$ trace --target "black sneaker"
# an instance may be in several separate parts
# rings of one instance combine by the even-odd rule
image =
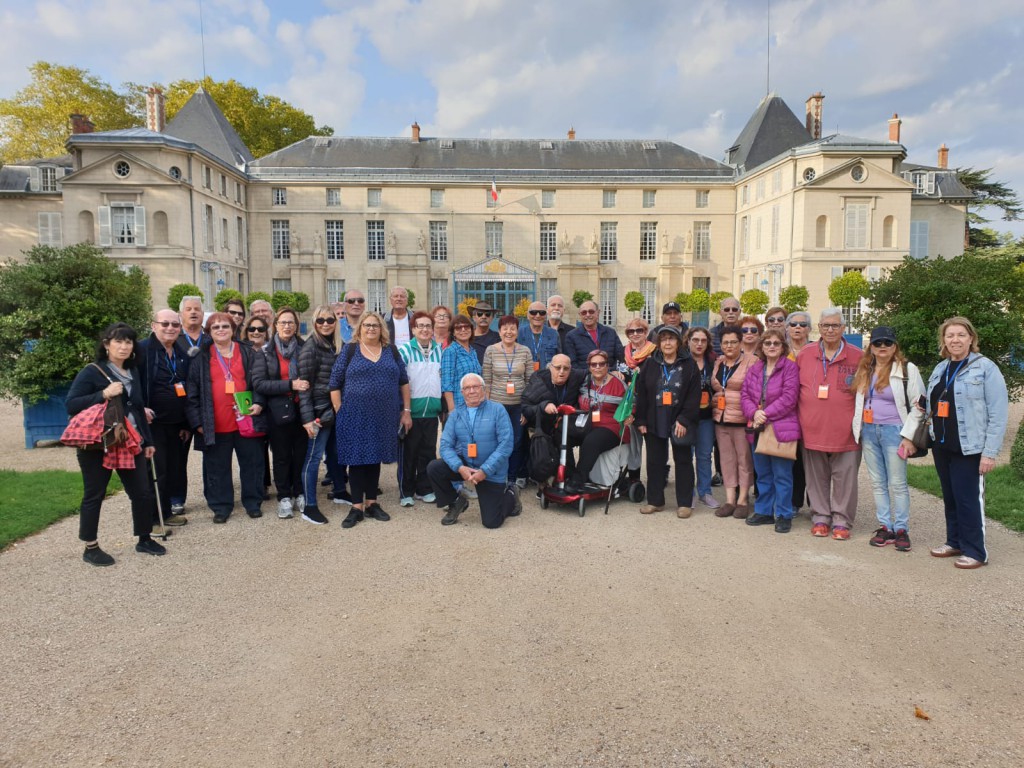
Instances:
[[[367,507],[365,511],[365,516],[380,521],[388,521],[391,519],[389,514],[384,511],[375,501]]]
[[[139,540],[135,548],[138,553],[148,554],[158,556],[165,555],[167,551],[165,547],[150,538],[145,538]]]
[[[776,519],[774,529],[778,533],[790,533],[792,526],[792,518],[782,517]]]
[[[214,524],[226,524],[228,517],[227,515],[221,515],[215,514],[213,520]]]
[[[892,543],[896,540],[896,535],[886,527],[882,526],[874,532],[873,536],[869,541],[869,545],[876,547],[884,547]]]
[[[445,515],[441,520],[442,525],[451,525],[457,522],[459,515],[467,509],[469,505],[469,501],[460,493],[449,507]]]
[[[330,487],[333,483],[333,479],[328,476],[321,480],[320,486],[325,487]]]
[[[519,488],[515,485],[510,485],[506,492],[512,492],[514,495],[514,506],[507,516],[512,517],[519,516],[522,511],[522,503],[520,497]]]
[[[364,514],[363,510],[353,507],[341,524],[343,528],[351,528],[364,519]]]
[[[343,490],[333,494],[333,503],[352,506],[352,499],[350,495],[347,491]]]
[[[247,510],[247,514],[249,517],[254,519],[262,517],[262,512],[260,508],[255,510]]]
[[[720,473],[715,473],[712,478],[711,485],[717,487],[722,486],[723,482],[722,477]]]
[[[321,513],[317,507],[306,506],[301,516],[303,520],[314,524],[321,525],[328,523],[328,519]]]
[[[905,529],[898,529],[895,534],[895,548],[897,551],[906,552],[911,550],[911,544],[908,533]]]
[[[93,547],[86,547],[83,554],[83,560],[88,563],[97,566],[112,566],[115,562],[114,558],[104,551],[97,545]]]
[[[774,521],[774,517],[770,515],[763,515],[755,513],[746,518],[746,524],[752,526],[771,525]]]

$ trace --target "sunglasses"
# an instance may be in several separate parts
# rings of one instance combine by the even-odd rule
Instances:
[[[601,361],[597,361],[589,363],[589,367],[593,368],[598,367],[607,367],[609,363]]]
[[[781,347],[782,343],[776,339],[772,341],[766,341],[762,343],[762,347]]]
[[[739,312],[741,308],[722,308],[721,311],[723,313],[729,312],[727,313]]]
[[[232,330],[233,326],[230,324],[217,324],[211,326],[209,330],[214,331]]]
[[[760,333],[760,330],[756,327],[742,327],[741,329],[742,333],[747,334],[751,334]]]
[[[644,329],[640,328],[633,328],[631,329],[627,329],[626,332],[627,335],[635,335],[639,334],[644,335]]]
[[[809,322],[801,322],[795,321],[789,323],[789,327],[793,328],[798,327],[805,328],[809,327]]]
[[[227,313],[228,314],[232,316],[239,317],[244,317],[245,313],[243,311],[233,310],[228,310]]]
[[[468,325],[458,325],[454,327],[454,332],[464,331],[468,331],[472,330],[472,327]]]
[[[545,316],[548,312],[545,310],[528,310],[529,315],[534,316]]]
[[[250,334],[263,334],[267,331],[266,327],[260,326],[248,326],[246,330]]]
[[[775,317],[771,318],[767,318],[766,321],[767,324],[783,324],[785,321],[785,319],[781,317]]]
[[[890,347],[894,346],[895,342],[891,340],[885,339],[880,339],[871,342],[871,347]]]
[[[353,304],[365,304],[365,298],[354,298],[352,299],[346,299],[346,303]]]
[[[473,315],[476,317],[491,317],[493,313],[489,311],[474,311]]]
[[[174,328],[180,328],[182,323],[175,321],[155,321],[155,324],[165,329],[169,327]]]
[[[594,315],[596,314],[596,310],[580,310],[578,314],[582,316],[589,316]]]
[[[315,319],[315,325],[333,325],[337,322],[337,318],[333,317],[321,317]]]

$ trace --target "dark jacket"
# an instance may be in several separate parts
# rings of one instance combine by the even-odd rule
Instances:
[[[199,451],[215,442],[215,432],[210,364],[210,349],[213,345],[212,339],[207,338],[203,343],[199,354],[193,358],[186,387],[186,416],[191,429],[195,432],[201,427],[204,432],[196,437],[195,446]],[[253,393],[253,403],[265,408],[267,399],[253,388],[253,373],[256,358],[260,353],[250,347],[240,344],[235,345],[241,354],[247,385]],[[254,430],[264,433],[267,429],[265,410],[252,417]]]
[[[681,376],[672,376],[673,405],[669,406],[662,406],[662,393],[664,389],[663,358],[660,352],[656,352],[643,362],[640,368],[635,388],[635,424],[653,430],[658,422],[657,413],[659,408],[670,408],[671,420],[680,424],[690,433],[697,429],[700,416],[700,401],[701,389],[700,372],[692,358],[678,358],[671,369],[681,368]]]
[[[104,402],[102,391],[113,381],[119,381],[110,371],[106,362],[96,364],[104,369],[106,375],[91,364],[82,369],[76,376],[69,390],[66,400],[66,409],[69,416],[74,416],[92,406]],[[126,414],[131,413],[142,440],[143,448],[153,444],[152,434],[146,419],[141,385],[137,368],[131,369],[133,377],[132,395],[128,396],[127,389],[119,397]]]
[[[560,320],[557,329],[556,328],[559,338],[559,353],[564,352],[565,346],[565,338],[568,333],[573,330],[574,326],[565,322]],[[548,323],[545,324],[550,327]]]
[[[538,411],[543,412],[547,405],[552,403],[556,405],[567,404],[575,406],[579,397],[579,391],[586,377],[585,372],[574,370],[570,371],[566,384],[560,388],[552,384],[552,372],[548,369],[542,369],[532,376],[522,396],[523,413],[529,427],[534,428]],[[541,427],[545,433],[552,434],[557,416],[545,413],[541,418]]]
[[[614,371],[619,361],[624,361],[624,350],[621,340],[611,327],[597,323],[597,330],[598,342],[596,347],[588,331],[582,325],[569,332],[564,339],[563,352],[570,357],[572,368],[587,372],[587,357],[590,352],[598,348],[606,352],[608,356],[609,370]]]
[[[138,344],[140,362],[137,368],[142,387],[142,394],[145,407],[153,408],[153,386],[156,379],[159,366],[166,365],[165,361],[168,357],[164,348],[152,332],[149,337]],[[189,370],[192,359],[187,354],[187,343],[183,349],[179,338],[175,342],[172,349],[175,368],[178,377],[183,383],[187,383]],[[159,421],[161,414],[157,413],[155,420]]]
[[[300,417],[302,423],[306,424],[319,418],[322,427],[328,427],[334,422],[335,414],[331,401],[329,383],[331,374],[337,355],[332,345],[321,344],[316,338],[315,334],[309,337],[299,353],[299,378],[310,382],[310,389],[299,393]]]
[[[281,379],[281,366],[275,343],[272,340],[255,353],[251,387],[254,392],[263,395],[266,400],[269,426],[282,426],[299,418],[298,411],[299,405],[297,395],[292,388],[291,379]],[[299,348],[294,358],[297,365],[304,343],[300,337],[296,337]],[[301,378],[296,370],[295,378]]]
[[[488,347],[501,342],[501,337],[496,331],[490,330],[487,333],[479,336],[474,335],[471,339],[471,346],[476,354],[481,364],[483,364],[484,355]]]

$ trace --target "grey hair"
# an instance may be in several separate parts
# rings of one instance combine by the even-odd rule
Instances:
[[[820,322],[829,317],[838,316],[840,317],[841,322],[845,324],[842,308],[834,307],[827,307],[820,312],[819,321]]]
[[[274,309],[268,300],[262,299],[256,299],[251,302],[249,309],[250,313],[254,313],[254,308],[259,304],[265,304],[272,309]]]
[[[727,296],[720,301],[719,307],[720,311],[724,306],[727,301],[735,301],[737,304],[737,308],[740,308],[740,302],[736,297],[732,296]]]
[[[186,302],[193,301],[199,301],[201,312],[203,309],[203,300],[202,296],[196,295],[189,295],[185,296],[180,300],[178,309],[179,315],[183,312]]]
[[[473,373],[467,373],[461,378],[460,383],[460,391],[466,385],[467,381],[470,381],[474,380],[479,382],[481,386],[485,386],[484,380],[479,374]]]
[[[799,317],[803,318],[809,325],[812,321],[810,313],[804,311],[798,310],[789,314],[786,320],[788,326],[789,322],[795,321]]]

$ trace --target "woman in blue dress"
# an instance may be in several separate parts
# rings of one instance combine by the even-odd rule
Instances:
[[[335,424],[339,464],[348,466],[353,507],[341,526],[349,529],[367,516],[386,522],[390,517],[376,501],[381,463],[396,463],[399,453],[399,431],[405,432],[411,427],[410,388],[405,366],[395,346],[390,343],[387,327],[382,317],[375,312],[366,312],[357,323],[351,342],[345,346],[336,361],[329,382],[331,400],[337,414]]]

